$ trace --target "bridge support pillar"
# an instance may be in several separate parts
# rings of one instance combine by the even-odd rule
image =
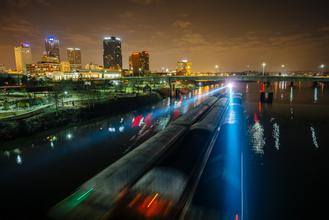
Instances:
[[[315,88],[319,86],[319,83],[316,81],[314,81],[313,84],[313,88]]]
[[[263,103],[272,103],[273,101],[273,93],[271,89],[271,83],[269,82],[265,82],[261,84],[260,95],[260,102]]]

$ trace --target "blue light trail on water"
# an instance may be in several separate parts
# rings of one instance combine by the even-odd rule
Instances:
[[[222,127],[222,132],[224,132],[224,138],[225,143],[223,146],[227,149],[224,149],[224,157],[225,159],[224,164],[223,179],[224,183],[223,187],[224,193],[224,209],[225,215],[227,219],[243,219],[243,159],[242,148],[244,140],[242,132],[242,126],[241,122],[242,118],[242,114],[241,105],[235,103],[232,89],[232,85],[230,88],[229,102],[230,101],[226,118]]]

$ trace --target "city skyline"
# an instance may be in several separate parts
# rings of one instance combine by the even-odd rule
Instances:
[[[1,14],[0,19],[0,62],[11,68],[15,67],[13,48],[21,42],[30,42],[33,52],[33,60],[39,60],[44,51],[43,39],[49,35],[54,35],[61,41],[61,56],[65,55],[65,47],[77,47],[84,51],[83,58],[83,66],[90,62],[102,64],[102,39],[106,36],[119,36],[122,40],[123,69],[129,67],[129,57],[132,52],[144,50],[149,51],[152,56],[150,63],[150,70],[159,70],[163,67],[173,70],[178,59],[186,58],[193,62],[193,71],[215,71],[215,65],[219,66],[221,71],[237,71],[249,69],[261,71],[261,62],[267,62],[267,71],[279,71],[282,64],[289,70],[318,70],[319,64],[328,64],[329,30],[329,22],[325,15],[325,1],[316,1],[312,3],[300,0],[298,5],[288,2],[281,1],[264,5],[259,1],[255,1],[247,5],[242,2],[238,4],[224,1],[206,1],[202,4],[197,2],[189,3],[185,1],[176,2],[168,0],[126,0],[115,4],[109,8],[111,1],[97,1],[94,8],[100,11],[84,16],[87,11],[86,2],[82,1],[77,4],[69,2],[63,6],[60,1],[22,0],[18,1],[4,1],[0,10]],[[41,10],[39,15],[33,14],[33,9]],[[46,20],[40,19],[40,16],[49,14]],[[66,14],[70,14],[70,19],[61,18]],[[59,7],[63,7],[62,13],[57,13]]]

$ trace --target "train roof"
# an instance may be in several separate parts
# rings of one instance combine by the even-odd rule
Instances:
[[[171,124],[181,125],[190,126],[196,122],[213,104],[219,99],[215,97],[208,97],[206,100],[199,105],[195,107],[182,116],[180,117]]]
[[[163,198],[172,200],[177,202],[184,190],[187,182],[187,177],[182,173],[176,170],[171,168],[162,167],[158,167],[151,170],[140,179],[132,188],[133,191],[138,192],[145,194],[150,195],[157,193]]]
[[[217,101],[214,105],[214,106],[206,116],[200,121],[195,124],[191,127],[191,130],[204,130],[212,133],[217,129],[222,118],[227,108],[228,103],[228,99],[226,98],[221,98],[221,99]]]

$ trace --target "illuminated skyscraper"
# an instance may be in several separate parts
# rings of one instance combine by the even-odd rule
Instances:
[[[149,72],[149,54],[147,51],[143,51],[141,52],[133,52],[129,59],[129,69],[132,70],[134,75],[139,75],[143,73],[144,74],[148,72]]]
[[[46,56],[50,57],[54,57],[58,58],[59,61],[60,59],[60,51],[59,40],[57,39],[53,36],[49,36],[45,41],[46,55]]]
[[[70,64],[72,69],[75,70],[81,69],[81,50],[78,48],[67,48],[67,60],[68,60]]]
[[[21,43],[21,46],[17,47],[14,48],[15,54],[16,70],[20,72],[26,72],[26,65],[28,64],[32,64],[32,55],[30,45],[27,43]]]
[[[182,61],[178,61],[177,64],[176,71],[176,75],[189,76],[191,75],[192,69],[192,63],[187,60],[180,60]]]
[[[0,64],[0,73],[7,71],[6,70],[6,68],[4,64]]]
[[[63,72],[70,72],[71,70],[71,65],[69,61],[61,61],[60,66],[60,70]]]
[[[117,37],[105,37],[103,41],[103,60],[104,68],[116,70],[121,70],[122,68],[122,58],[121,43],[121,39]]]

